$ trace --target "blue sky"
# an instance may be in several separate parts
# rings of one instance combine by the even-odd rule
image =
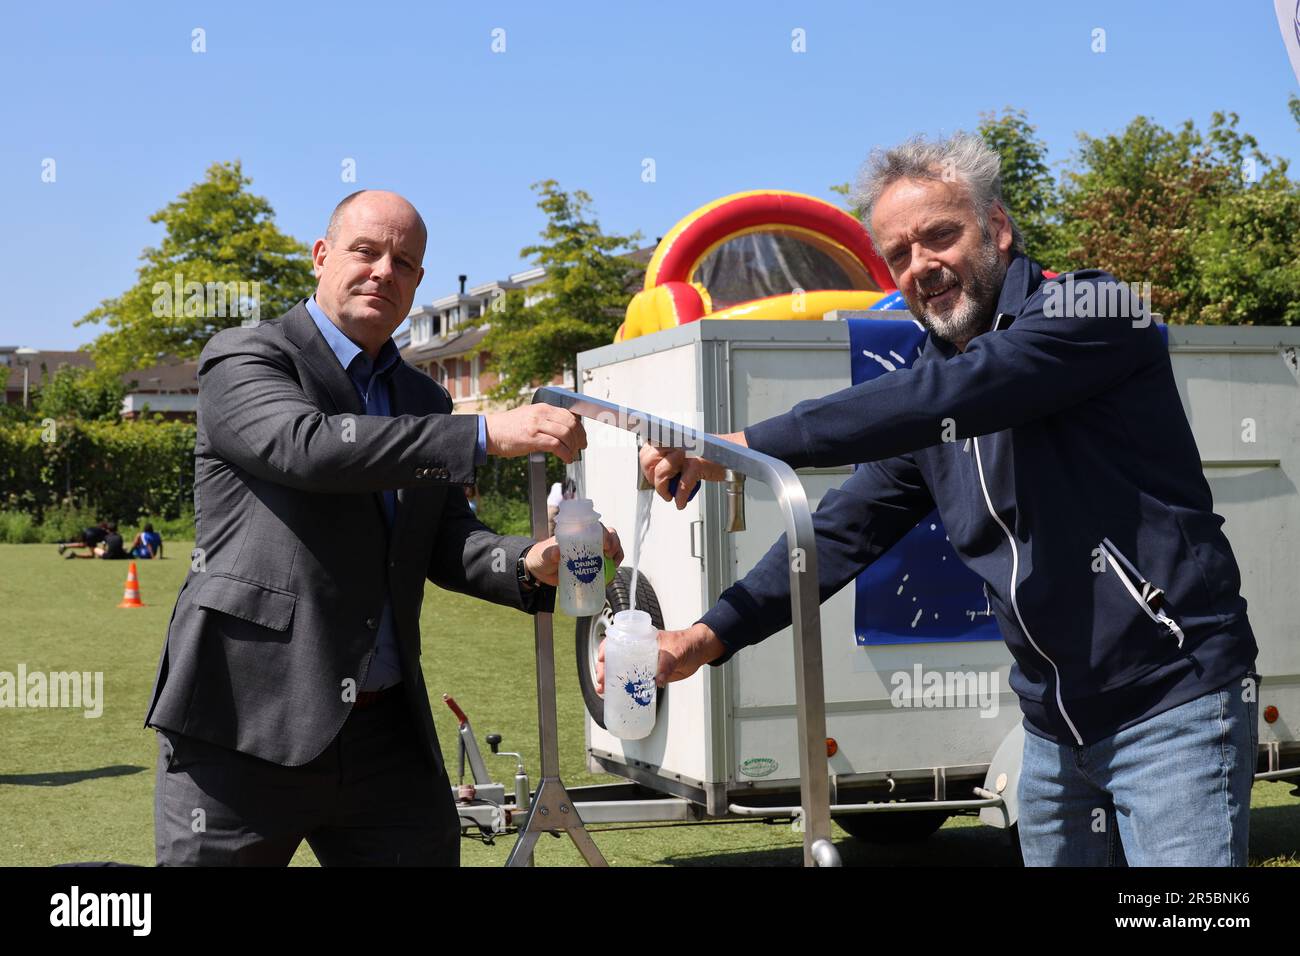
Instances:
[[[310,243],[339,198],[359,186],[395,188],[421,208],[431,232],[419,302],[453,291],[458,272],[482,282],[522,268],[518,250],[534,240],[543,220],[528,186],[547,176],[591,193],[604,228],[654,238],[699,204],[743,188],[780,187],[832,198],[828,186],[851,179],[870,149],[910,135],[974,127],[982,110],[1025,108],[1057,160],[1067,160],[1077,132],[1114,133],[1140,113],[1171,126],[1191,117],[1204,129],[1212,110],[1235,110],[1266,152],[1300,158],[1300,136],[1285,107],[1295,84],[1269,0],[1221,2],[845,2],[841,0],[748,0],[744,2],[463,3],[101,2],[27,4],[0,13],[0,279],[8,295],[0,315],[0,344],[71,349],[94,337],[94,328],[72,324],[100,301],[133,285],[139,252],[162,237],[147,217],[197,180],[212,161],[239,158],[285,231]],[[357,185],[339,179],[345,157],[357,161]],[[207,53],[191,53],[191,30],[206,30]],[[57,161],[57,182],[41,182],[41,162]],[[1092,53],[1092,30],[1106,30],[1106,52]],[[791,51],[794,29],[806,31],[806,53]],[[505,52],[493,53],[493,29],[505,30]],[[645,158],[655,160],[655,182],[641,181]]]

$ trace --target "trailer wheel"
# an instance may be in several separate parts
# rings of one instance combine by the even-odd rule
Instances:
[[[598,650],[606,628],[612,621],[614,613],[631,609],[631,567],[621,567],[606,588],[606,603],[600,614],[577,619],[575,631],[576,660],[579,682],[587,711],[594,721],[603,729],[604,700],[595,690],[596,661]],[[649,613],[653,626],[661,631],[664,627],[662,615],[655,591],[643,572],[638,576],[636,607]],[[658,706],[662,706],[666,691],[658,688]]]
[[[951,814],[941,810],[919,810],[914,812],[862,813],[837,815],[833,817],[835,823],[856,839],[875,844],[888,845],[918,842],[927,838],[939,829]]]

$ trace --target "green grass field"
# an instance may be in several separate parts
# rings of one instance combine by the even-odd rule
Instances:
[[[153,864],[152,807],[156,736],[141,726],[172,605],[187,568],[188,543],[168,542],[169,560],[138,563],[145,609],[120,610],[126,562],[62,561],[50,545],[0,545],[0,670],[14,672],[21,661],[29,671],[103,671],[103,715],[89,720],[79,710],[0,709],[0,865],[36,865],[88,861]],[[503,734],[503,749],[521,751],[535,786],[539,772],[531,618],[515,612],[430,587],[422,618],[425,674],[447,764],[456,773],[455,722],[438,697],[450,692],[468,713],[495,778],[511,786],[513,761],[491,756],[483,739],[489,731]],[[748,822],[704,825],[594,826],[595,840],[611,864],[623,866],[799,865],[802,839],[787,826]],[[958,817],[925,842],[899,847],[877,847],[859,843],[836,828],[835,839],[847,865],[1009,865],[1014,861],[1002,832],[979,826],[974,817]],[[1300,865],[1300,800],[1289,795],[1294,784],[1259,783],[1253,791],[1251,857],[1257,865]],[[581,699],[573,659],[573,620],[558,615],[555,620],[562,776],[570,786],[616,780],[585,771]],[[467,839],[462,844],[462,863],[468,866],[501,866],[514,842],[508,836],[489,846]],[[569,841],[546,837],[538,844],[537,865],[574,865],[581,861]],[[305,842],[293,862],[297,865],[317,865]]]

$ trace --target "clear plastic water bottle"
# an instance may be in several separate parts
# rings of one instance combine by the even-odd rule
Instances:
[[[646,611],[629,610],[617,612],[605,632],[604,725],[610,733],[622,739],[632,740],[644,738],[652,732],[656,720],[657,696],[655,677],[658,661],[658,633]]]
[[[561,553],[558,581],[558,606],[574,618],[599,614],[605,605],[603,531],[591,500],[574,498],[562,501],[556,517],[555,534]]]

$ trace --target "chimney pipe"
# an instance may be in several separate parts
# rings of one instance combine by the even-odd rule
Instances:
[[[460,295],[464,296],[465,292],[465,287],[467,279],[467,275],[462,274],[458,276],[460,291]]]

